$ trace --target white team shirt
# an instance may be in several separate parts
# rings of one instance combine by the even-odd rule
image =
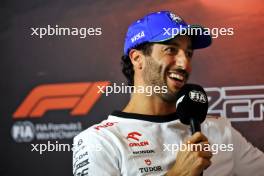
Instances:
[[[100,124],[94,125],[82,132],[74,138],[73,163],[73,174],[76,176],[83,176],[87,175],[96,176],[141,176],[145,175],[158,176],[165,175],[168,170],[172,167],[175,162],[177,156],[177,152],[175,147],[179,147],[187,138],[191,136],[189,126],[182,124],[176,117],[175,113],[163,116],[155,116],[127,113],[119,111],[115,111],[109,116],[107,120],[102,121]],[[201,131],[208,139],[211,146],[218,146],[218,148],[212,148],[213,156],[211,160],[212,162],[211,166],[203,172],[203,176],[264,176],[264,157],[263,153],[249,143],[234,129],[226,118],[207,117],[205,121],[201,124]],[[224,144],[223,151],[220,151],[221,144]]]

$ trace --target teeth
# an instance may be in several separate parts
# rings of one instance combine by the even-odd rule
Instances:
[[[183,81],[184,79],[185,78],[181,75],[176,73],[169,73],[169,77],[175,79],[177,79]]]

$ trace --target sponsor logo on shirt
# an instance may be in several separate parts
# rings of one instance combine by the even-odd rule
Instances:
[[[149,142],[147,141],[142,141],[144,142],[133,143],[129,143],[129,146],[132,147],[140,147],[149,145]]]
[[[83,142],[83,140],[81,138],[78,142],[78,148]]]
[[[153,150],[142,150],[140,151],[133,151],[134,156],[135,155],[142,154],[148,154],[155,153],[155,151]]]
[[[81,168],[89,164],[89,162],[90,164],[89,159],[87,159],[81,162],[82,163],[77,164],[75,170],[76,168],[76,170]]]
[[[77,154],[85,148],[85,145],[84,145],[74,148],[73,153],[73,157],[75,158]]]
[[[117,122],[107,122],[107,123],[100,125],[94,127],[94,129],[99,130],[102,128],[106,128],[112,126],[116,123],[119,123]]]
[[[152,166],[151,167],[152,163],[150,159],[146,159],[144,160],[145,164],[149,167],[145,167],[139,168],[140,173],[145,173],[154,172],[158,172],[163,171],[163,170],[161,166]]]
[[[139,141],[139,138],[136,136],[141,136],[143,135],[138,132],[132,132],[127,135],[127,139],[130,139],[128,138],[133,139]]]
[[[134,141],[138,141],[136,142],[131,142],[128,144],[130,148],[131,147],[140,147],[149,145],[149,142],[146,140],[142,141],[141,142],[139,138],[143,135],[142,134],[138,132],[135,131],[133,132],[128,133],[127,137],[128,141],[129,139]]]
[[[76,173],[75,172],[75,176],[84,176],[88,175],[88,168],[84,168],[86,169],[83,169],[80,171]]]
[[[90,159],[87,159],[85,160],[80,163],[76,165],[76,168],[74,165],[74,176],[83,176],[88,175],[88,169],[89,169],[87,165],[90,163],[89,160]]]
[[[147,165],[151,165],[151,160],[150,159],[146,159],[145,162]]]
[[[81,154],[78,156],[76,156],[74,157],[75,161],[73,165],[73,167],[75,167],[78,161],[82,160],[83,158],[87,158],[88,157],[88,153],[86,150],[86,152]]]

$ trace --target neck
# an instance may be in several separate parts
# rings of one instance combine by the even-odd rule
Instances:
[[[128,104],[123,110],[123,112],[133,113],[149,115],[166,115],[172,113],[174,113],[176,110],[175,103],[170,103],[166,102],[156,95],[148,96],[144,94],[136,93],[134,94],[132,94],[131,98]]]

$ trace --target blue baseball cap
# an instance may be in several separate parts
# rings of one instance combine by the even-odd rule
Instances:
[[[171,39],[178,35],[187,35],[191,37],[193,49],[198,49],[208,47],[212,43],[212,39],[209,32],[200,25],[189,25],[180,17],[169,11],[161,11],[159,12],[151,13],[138,20],[130,25],[127,32],[125,40],[124,49],[124,55],[128,55],[130,50],[143,43],[150,42],[150,43],[157,42],[163,42]]]

